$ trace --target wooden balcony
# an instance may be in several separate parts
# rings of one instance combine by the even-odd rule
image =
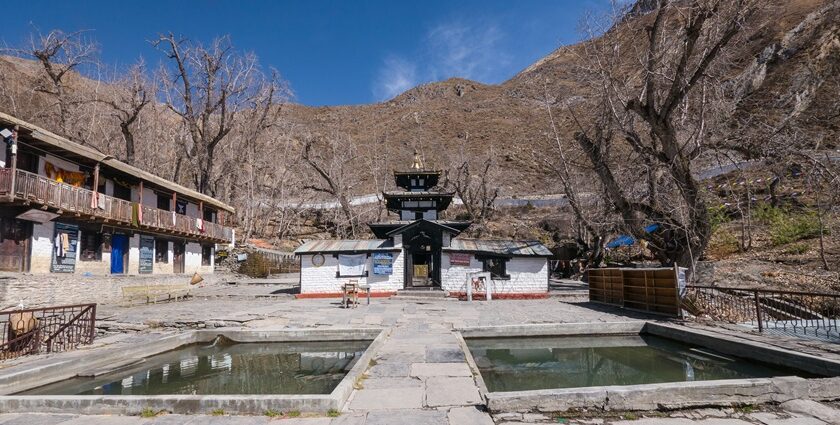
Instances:
[[[138,206],[142,212],[139,223],[133,223],[132,202],[127,201],[99,194],[99,203],[95,208],[92,199],[96,194],[90,190],[65,184],[36,174],[21,170],[16,170],[14,190],[11,189],[11,169],[0,169],[0,202],[8,202],[39,205],[44,209],[50,209],[64,216],[76,216],[111,224],[117,227],[130,228],[149,232],[217,243],[229,243],[232,237],[232,229],[218,224],[205,221],[199,223],[195,218],[145,206]]]

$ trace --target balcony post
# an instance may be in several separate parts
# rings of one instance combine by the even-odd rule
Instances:
[[[93,173],[94,171],[93,180],[93,189],[92,187],[93,194],[92,198],[91,207],[94,211],[99,207],[98,190],[99,180],[100,164],[101,163],[97,162],[94,168]]]
[[[14,201],[16,194],[16,180],[17,158],[17,150],[18,148],[17,143],[19,127],[18,125],[14,125],[13,132],[11,139],[12,144],[10,150],[9,167],[11,171],[10,178],[10,183],[9,200]]]

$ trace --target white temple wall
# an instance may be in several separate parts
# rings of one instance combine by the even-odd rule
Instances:
[[[492,293],[497,294],[533,294],[546,293],[548,289],[548,263],[545,257],[514,257],[507,261],[506,269],[509,279],[492,279]],[[442,265],[441,275],[442,287],[445,291],[459,293],[466,293],[467,278],[469,274],[483,271],[483,263],[472,254],[469,266],[452,265],[450,261],[450,252],[444,252],[441,259]]]
[[[395,292],[403,288],[404,276],[404,262],[402,252],[393,251],[392,275],[374,275],[373,270],[373,255],[368,257],[366,263],[367,277],[335,277],[338,270],[338,258],[329,253],[324,253],[324,264],[316,267],[312,262],[313,254],[301,255],[301,294],[337,294],[342,292],[343,285],[350,280],[357,280],[362,285],[370,285],[372,293]]]

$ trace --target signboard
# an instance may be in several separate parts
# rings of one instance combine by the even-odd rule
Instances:
[[[144,274],[149,274],[153,272],[154,254],[154,238],[150,236],[140,235],[139,262],[139,273]]]
[[[373,253],[373,271],[374,275],[391,275],[393,272],[393,253]]]
[[[51,266],[51,272],[58,273],[74,273],[76,261],[76,254],[78,247],[78,240],[79,228],[75,225],[60,223],[55,223],[53,242],[53,252]]]
[[[470,266],[471,261],[472,257],[472,254],[466,253],[450,253],[450,265],[465,266]]]

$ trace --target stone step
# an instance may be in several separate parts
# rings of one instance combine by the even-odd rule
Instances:
[[[392,298],[402,299],[406,297],[419,298],[446,298],[446,293],[441,290],[419,289],[405,289],[397,291],[396,295]]]

